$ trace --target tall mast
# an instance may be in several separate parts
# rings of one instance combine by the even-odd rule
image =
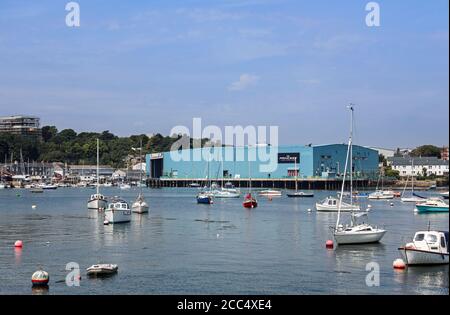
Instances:
[[[99,139],[97,138],[97,167],[96,166],[97,179],[96,192],[98,196],[99,193]]]
[[[251,195],[251,190],[252,186],[251,181],[251,174],[250,159],[250,146],[248,146],[248,160],[249,176],[249,192]]]
[[[353,205],[353,150],[352,146],[353,136],[353,115],[354,111],[353,104],[350,104],[349,108],[351,112],[351,119],[350,136],[349,140],[350,152],[350,204]]]
[[[140,180],[139,184],[140,190],[140,195],[142,195],[142,159],[141,161],[142,157],[142,137],[140,140],[140,154],[139,158],[140,166]]]
[[[350,138],[348,143],[348,147],[346,157],[345,167],[344,170],[343,181],[340,194],[338,208],[338,214],[337,218],[336,225],[335,229],[337,230],[339,226],[340,219],[341,207],[343,199],[344,190],[346,177],[348,167],[348,163],[350,151],[351,142],[351,138]]]
[[[411,175],[412,187],[412,195],[414,195],[414,159],[412,159],[412,171]]]
[[[295,164],[294,168],[295,176],[295,190],[297,193],[298,189],[298,185],[297,180],[298,176],[297,169],[297,160],[295,156]]]

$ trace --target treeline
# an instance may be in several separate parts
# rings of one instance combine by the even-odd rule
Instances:
[[[100,133],[88,132],[77,133],[71,129],[65,129],[60,131],[54,126],[44,126],[42,129],[42,141],[35,141],[23,136],[0,133],[0,160],[6,159],[9,164],[12,156],[14,161],[19,161],[22,155],[24,162],[31,161],[62,162],[70,164],[96,164],[96,138],[100,139],[99,153],[100,157],[100,163],[113,166],[117,168],[125,166],[127,156],[131,155],[137,156],[139,152],[131,148],[139,148],[141,141],[143,146],[143,154],[170,151],[172,145],[175,141],[179,140],[181,136],[164,136],[157,134],[150,138],[144,134],[127,137],[119,137],[108,131],[104,131]]]

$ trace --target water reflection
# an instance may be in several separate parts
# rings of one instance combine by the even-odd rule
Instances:
[[[14,248],[15,259],[15,263],[16,265],[20,265],[21,263],[22,252],[22,248]]]
[[[48,295],[49,291],[49,286],[47,285],[42,285],[40,286],[32,286],[32,295]]]
[[[414,291],[419,294],[434,294],[438,293],[442,294],[449,286],[449,265],[441,265],[437,266],[409,266],[404,270],[394,271],[394,281],[399,284],[406,285],[410,284],[414,284]]]

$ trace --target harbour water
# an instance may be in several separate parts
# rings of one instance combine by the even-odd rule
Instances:
[[[363,209],[368,203],[372,206],[369,221],[389,230],[380,244],[349,246],[341,246],[333,250],[325,249],[325,242],[332,237],[329,227],[335,225],[336,213],[317,213],[314,208],[314,202],[336,192],[315,190],[315,198],[287,198],[285,190],[283,196],[270,201],[260,196],[258,209],[247,210],[242,207],[242,199],[216,199],[214,205],[198,205],[195,199],[196,189],[169,188],[145,190],[145,196],[150,205],[150,213],[143,215],[133,214],[132,223],[103,226],[103,216],[96,211],[86,210],[86,202],[93,189],[60,188],[40,194],[33,194],[26,190],[10,189],[0,190],[0,272],[2,280],[0,294],[242,294],[449,294],[449,266],[411,267],[402,271],[393,270],[392,263],[399,255],[397,248],[411,239],[417,230],[427,229],[429,222],[433,229],[449,231],[449,213],[417,214],[413,211],[414,205],[398,201],[363,201]],[[84,269],[98,262],[119,264],[119,273],[106,279],[88,279]],[[50,273],[49,291],[32,291],[30,280],[32,273],[41,267]],[[66,265],[69,261],[78,263],[81,269],[80,287],[66,285]],[[366,264],[376,262],[380,268],[380,286],[366,286]],[[137,188],[124,191],[116,188],[104,188],[103,193],[108,196],[119,195],[131,203],[138,194]],[[18,239],[23,240],[24,247],[18,250],[12,245]]]

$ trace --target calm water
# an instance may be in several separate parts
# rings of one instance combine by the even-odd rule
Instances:
[[[387,228],[388,232],[379,245],[342,246],[335,250],[327,250],[324,245],[326,240],[331,238],[329,227],[335,224],[336,214],[315,213],[313,203],[333,192],[316,191],[316,198],[291,199],[284,196],[270,201],[261,197],[258,209],[246,210],[241,206],[242,199],[216,200],[215,205],[197,205],[195,199],[196,189],[166,189],[144,190],[151,207],[149,215],[134,215],[131,223],[103,226],[103,216],[86,209],[86,202],[93,189],[61,188],[55,191],[46,191],[42,194],[33,194],[25,190],[0,190],[0,271],[2,282],[0,294],[33,294],[30,279],[33,272],[40,267],[49,272],[51,277],[49,294],[449,294],[449,266],[429,267],[412,267],[404,271],[394,271],[391,264],[398,256],[397,247],[410,239],[417,230],[426,229],[429,221],[434,229],[449,229],[449,214],[418,215],[413,212],[413,205],[394,201],[394,208],[386,201],[370,201],[372,211],[369,218],[371,222]],[[85,268],[98,262],[119,264],[119,274],[106,279],[88,279],[85,275]],[[64,281],[66,274],[65,267],[68,262],[77,262],[82,270],[81,287],[67,287]],[[366,264],[373,261],[380,265],[380,287],[366,287]],[[107,196],[119,195],[131,202],[137,194],[139,189],[124,191],[114,188],[106,188],[102,190]],[[18,239],[25,241],[23,250],[15,250],[13,244]]]

